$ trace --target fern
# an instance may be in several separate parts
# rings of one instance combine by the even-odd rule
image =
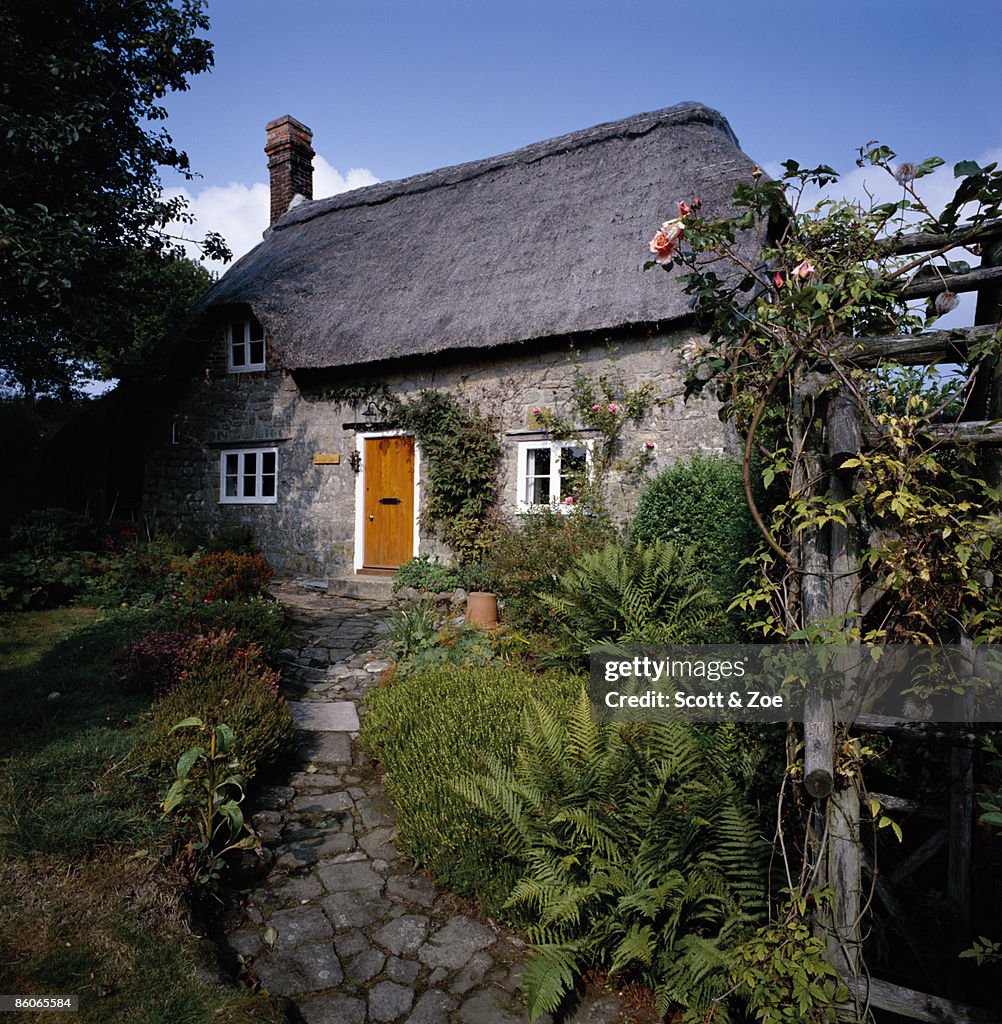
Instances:
[[[559,656],[570,661],[579,661],[596,645],[628,642],[670,644],[705,642],[722,639],[727,620],[718,597],[697,564],[694,548],[681,553],[672,543],[657,542],[627,546],[612,544],[581,556],[570,571],[561,576],[556,593],[538,595],[552,615]]]
[[[587,693],[582,691],[564,719],[529,701],[513,769],[497,761],[486,763],[484,774],[457,779],[453,788],[486,818],[506,856],[517,856],[524,870],[505,904],[529,916],[528,936],[535,946],[524,982],[531,1019],[555,1010],[570,993],[579,970],[591,965],[606,965],[613,975],[628,971],[644,980],[666,1005],[677,1005],[694,1014],[717,1005],[730,978],[730,952],[753,928],[764,904],[763,843],[757,836],[751,812],[725,770],[728,736],[702,735],[686,724],[602,724],[592,721]]]

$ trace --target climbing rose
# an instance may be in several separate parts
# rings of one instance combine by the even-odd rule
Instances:
[[[617,403],[613,402],[608,405],[608,411],[614,414],[618,412],[618,407]]]
[[[653,451],[655,448],[655,443],[652,441],[646,441],[645,444],[645,449],[648,451]]]
[[[534,407],[533,409],[533,413],[534,415],[538,415],[542,412],[541,411],[540,407]]]
[[[598,412],[601,408],[599,404],[595,404],[591,407],[593,412]]]
[[[655,261],[660,264],[664,264],[670,262],[681,238],[684,237],[684,225],[681,217],[664,222],[650,243],[650,251],[655,254]]]
[[[809,260],[805,258],[792,272],[792,275],[804,279],[814,273],[816,268],[811,264]]]
[[[567,496],[564,500],[564,504],[569,505],[574,505],[574,496]]]
[[[691,209],[690,205],[684,201],[677,201],[677,205],[681,218],[691,213]]]
[[[775,285],[777,288],[782,287],[784,282],[781,274],[778,271],[775,275],[773,280]]]

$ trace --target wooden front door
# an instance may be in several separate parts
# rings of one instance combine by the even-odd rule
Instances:
[[[365,438],[364,471],[363,570],[394,570],[413,556],[414,518],[414,468],[415,458],[413,437]]]

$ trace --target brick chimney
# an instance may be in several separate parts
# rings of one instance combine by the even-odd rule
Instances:
[[[312,130],[287,114],[266,124],[267,140],[265,148],[270,176],[270,225],[274,224],[288,209],[294,197],[299,194],[309,201],[313,198],[313,172],[312,159],[315,155],[312,145]]]

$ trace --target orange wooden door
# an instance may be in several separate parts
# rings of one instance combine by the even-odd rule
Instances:
[[[364,487],[364,526],[363,569],[395,569],[413,556],[414,512],[414,437],[409,437],[365,438]]]

